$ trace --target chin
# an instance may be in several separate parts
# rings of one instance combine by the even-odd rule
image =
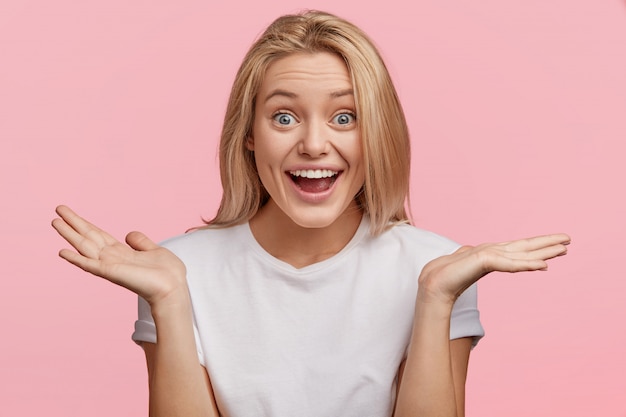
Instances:
[[[329,227],[338,222],[341,223],[343,219],[347,217],[347,211],[352,209],[349,207],[338,211],[328,207],[321,208],[323,207],[313,208],[309,207],[302,210],[294,210],[290,213],[286,213],[293,223],[303,228],[316,229],[321,229]]]
[[[333,225],[339,216],[334,217],[322,216],[318,217],[310,216],[289,216],[292,221],[297,225],[303,228],[312,229],[322,229]]]

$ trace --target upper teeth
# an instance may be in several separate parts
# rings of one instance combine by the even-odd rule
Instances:
[[[307,170],[301,170],[289,171],[292,176],[308,178],[324,178],[331,177],[338,174],[336,173],[338,172],[325,169],[320,169],[314,170],[311,169]]]

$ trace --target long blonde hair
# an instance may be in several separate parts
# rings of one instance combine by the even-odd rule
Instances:
[[[226,227],[248,221],[269,198],[259,179],[253,153],[246,148],[246,141],[252,131],[256,96],[268,66],[277,59],[293,53],[332,52],[342,57],[352,78],[357,114],[366,169],[363,189],[355,196],[359,205],[370,218],[371,234],[378,235],[392,223],[409,221],[405,207],[408,200],[410,160],[409,134],[403,111],[386,67],[376,48],[366,34],[354,25],[334,15],[317,11],[308,11],[300,14],[283,16],[274,21],[251,47],[240,66],[233,85],[225,116],[219,149],[220,169],[223,192],[221,203],[215,218],[205,222],[211,226]]]

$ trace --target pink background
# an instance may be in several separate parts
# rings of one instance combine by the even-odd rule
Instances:
[[[625,416],[626,281],[624,276],[626,95],[626,2],[615,0],[503,0],[415,2],[303,1],[216,2],[204,1],[139,1],[20,0],[0,2],[0,168],[3,202],[0,224],[3,274],[0,295],[0,416],[147,416],[147,386],[143,352],[129,340],[135,316],[135,296],[67,265],[55,255],[63,243],[49,225],[55,205],[65,202],[119,237],[136,228],[159,240],[180,232],[213,214],[220,197],[215,151],[227,95],[238,64],[256,35],[276,16],[308,7],[327,10],[351,19],[367,31],[379,45],[393,75],[410,122],[414,146],[412,201],[416,224],[469,244],[565,230],[574,237],[568,258],[554,260],[548,273],[490,276],[480,284],[480,306],[487,335],[471,356],[467,416]]]

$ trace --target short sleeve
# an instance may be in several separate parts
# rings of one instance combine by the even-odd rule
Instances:
[[[149,305],[142,297],[138,297],[138,318],[135,322],[134,331],[131,337],[134,342],[138,344],[142,342],[156,343],[157,341],[156,327],[151,313],[151,309]],[[193,327],[195,340],[198,354],[198,358],[201,364],[205,367],[205,362],[201,347],[199,335],[196,324],[194,319]]]
[[[484,335],[484,330],[481,324],[479,314],[477,307],[477,284],[473,284],[460,295],[453,307],[450,325],[450,340],[467,337],[473,337],[472,347],[476,346],[478,342]]]
[[[138,300],[138,318],[135,322],[135,329],[132,335],[132,340],[139,344],[142,342],[156,343],[156,328],[151,314],[151,310],[149,305],[143,298],[139,297]]]

